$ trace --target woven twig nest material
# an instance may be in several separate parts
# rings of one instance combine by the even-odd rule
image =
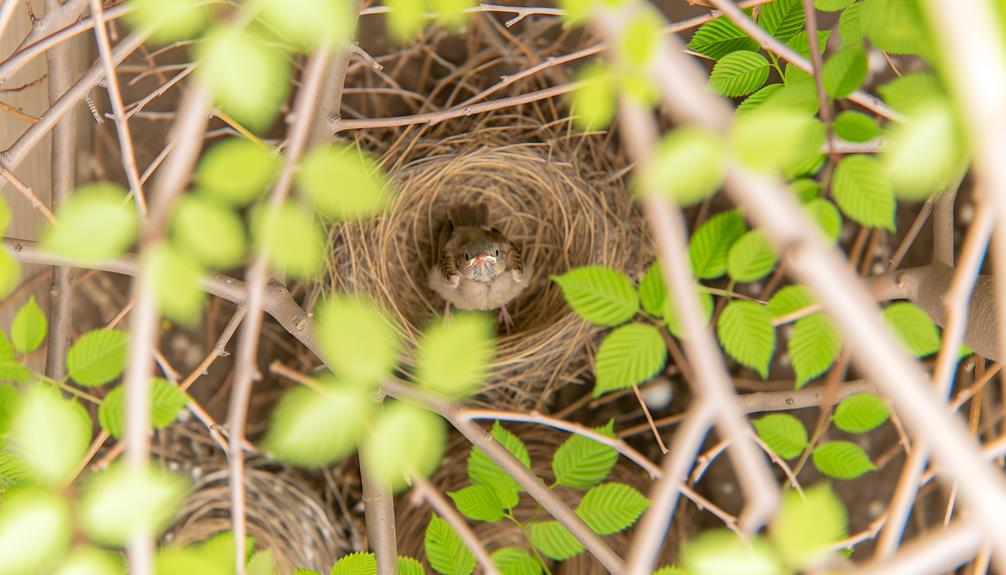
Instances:
[[[550,428],[535,425],[507,423],[505,427],[520,437],[527,447],[530,455],[532,471],[547,484],[552,484],[554,477],[551,467],[551,460],[556,450],[570,435]],[[415,505],[412,493],[406,493],[396,503],[399,552],[425,561],[424,534],[433,510],[426,504]],[[469,484],[467,473],[467,460],[471,447],[466,439],[455,433],[451,440],[442,463],[430,481],[443,493],[459,490]],[[504,519],[496,523],[468,521],[478,538],[490,553],[502,547],[513,546],[528,550],[527,540],[518,526]],[[652,484],[645,472],[621,456],[606,480],[627,484],[647,495]],[[569,575],[601,575],[609,572],[588,553],[584,551],[560,564],[550,565],[551,572]],[[540,511],[531,497],[524,493],[514,515],[520,522],[528,522],[533,517],[539,521],[552,519],[546,512]],[[603,537],[615,553],[623,557],[628,553],[633,527],[626,531]],[[559,486],[552,489],[572,509],[578,504],[584,491]],[[671,562],[671,545],[665,545],[660,564]]]
[[[385,153],[384,164],[398,193],[383,216],[368,221],[338,225],[333,228],[331,274],[336,291],[368,293],[393,316],[409,349],[414,349],[422,329],[444,310],[444,301],[426,285],[431,261],[431,244],[450,207],[467,203],[488,203],[491,222],[521,248],[532,275],[528,288],[508,307],[516,328],[499,336],[495,364],[479,399],[498,406],[543,407],[549,391],[578,378],[590,370],[590,355],[597,331],[571,311],[551,276],[588,263],[609,265],[638,275],[645,261],[642,221],[620,179],[607,172],[601,137],[578,134],[564,120],[556,127],[528,126],[526,117],[507,117],[516,124],[500,126],[486,120],[461,136],[400,143]]]

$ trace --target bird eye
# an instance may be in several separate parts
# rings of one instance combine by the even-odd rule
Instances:
[[[494,253],[495,257],[498,258],[500,257],[500,253],[499,249],[496,249]]]
[[[472,259],[470,254],[469,252],[465,252],[465,259],[468,260]]]

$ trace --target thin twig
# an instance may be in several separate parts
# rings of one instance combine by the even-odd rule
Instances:
[[[807,35],[812,67],[812,76],[814,80],[819,106],[819,112],[825,128],[826,138],[826,147],[833,163],[837,161],[836,153],[832,147],[832,141],[834,137],[832,127],[834,116],[829,97],[825,89],[823,79],[823,60],[817,34],[817,15],[814,0],[803,0],[803,5],[805,16],[805,28]]]
[[[499,575],[499,571],[493,562],[489,554],[467,523],[455,509],[444,497],[426,478],[419,474],[412,474],[411,478],[414,494],[419,498],[426,501],[455,531],[473,554],[486,575]]]
[[[17,177],[13,172],[0,164],[0,175],[14,186],[29,203],[47,219],[50,224],[58,224],[58,222],[53,214],[49,209],[28,186]]]

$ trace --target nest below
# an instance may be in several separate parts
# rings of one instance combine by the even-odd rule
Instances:
[[[572,312],[550,276],[586,264],[604,264],[638,275],[646,260],[641,219],[622,183],[596,162],[603,144],[599,137],[567,131],[567,122],[557,128],[535,127],[537,137],[529,141],[527,124],[472,129],[461,135],[440,139],[418,140],[386,150],[384,163],[398,193],[384,215],[369,221],[335,225],[331,238],[332,247],[331,274],[335,290],[368,293],[393,316],[409,349],[413,349],[421,332],[431,319],[443,313],[445,302],[426,285],[431,262],[431,244],[450,207],[461,204],[488,203],[491,222],[519,246],[532,275],[528,288],[507,307],[516,327],[498,338],[496,360],[484,390],[477,399],[500,406],[541,408],[551,391],[590,370],[590,356],[597,331]]]

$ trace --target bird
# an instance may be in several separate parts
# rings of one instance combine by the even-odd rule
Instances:
[[[497,228],[490,225],[489,208],[486,204],[464,204],[450,209],[433,246],[433,263],[428,276],[428,285],[446,301],[445,317],[449,317],[451,305],[463,310],[498,310],[498,322],[509,332],[514,326],[506,306],[527,287],[530,274],[522,259],[521,250]]]

